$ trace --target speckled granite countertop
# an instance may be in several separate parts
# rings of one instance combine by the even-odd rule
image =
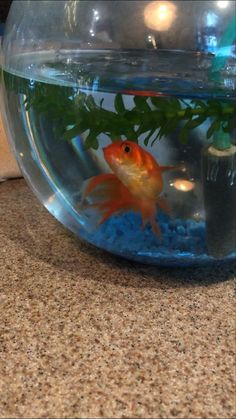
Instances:
[[[63,228],[37,201],[22,179],[0,184],[0,304],[1,308],[0,343],[0,418],[76,418],[97,417],[188,418],[232,418],[236,416],[235,397],[235,286],[236,263],[221,267],[178,270],[161,269],[134,264],[114,257],[81,242]]]

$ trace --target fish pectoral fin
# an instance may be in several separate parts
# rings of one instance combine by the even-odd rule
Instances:
[[[166,201],[163,197],[159,197],[157,200],[157,206],[165,213],[171,217],[172,217],[172,211],[170,207]]]

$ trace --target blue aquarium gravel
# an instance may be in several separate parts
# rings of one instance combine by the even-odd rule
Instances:
[[[210,262],[216,260],[207,254],[205,232],[205,221],[184,220],[178,219],[172,220],[164,214],[160,212],[157,219],[162,233],[162,238],[155,237],[149,225],[143,230],[141,230],[141,219],[139,215],[133,212],[128,212],[121,215],[113,216],[93,232],[89,232],[84,229],[80,231],[80,236],[95,245],[108,251],[123,257],[144,263],[167,266],[182,266]]]

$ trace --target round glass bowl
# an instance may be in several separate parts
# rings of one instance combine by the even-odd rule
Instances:
[[[136,261],[169,266],[181,266],[235,258],[236,254],[236,149],[235,142],[236,38],[235,1],[75,1],[69,0],[38,3],[33,1],[13,1],[8,19],[3,42],[2,71],[3,77],[2,92],[6,123],[10,141],[23,174],[42,203],[60,221],[81,238],[101,248]]]

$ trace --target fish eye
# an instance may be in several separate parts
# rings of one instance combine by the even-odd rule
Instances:
[[[123,149],[125,153],[129,153],[131,151],[131,147],[127,145],[126,144],[123,148]]]

